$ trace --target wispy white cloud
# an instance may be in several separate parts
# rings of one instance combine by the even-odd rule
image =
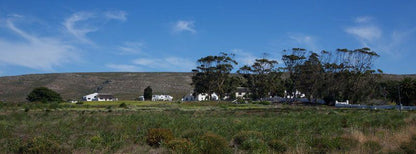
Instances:
[[[23,38],[23,41],[11,40],[4,38],[0,38],[0,62],[4,64],[14,65],[21,66],[34,69],[51,71],[55,67],[60,65],[66,63],[79,59],[75,52],[77,49],[73,46],[64,42],[61,39],[52,37],[41,37],[30,34],[19,28],[15,26],[15,20],[18,18],[24,18],[21,16],[14,16],[5,20],[6,28],[20,37]]]
[[[371,48],[376,51],[380,53],[385,53],[393,57],[397,57],[401,56],[402,49],[402,45],[407,41],[410,36],[416,34],[416,28],[405,30],[393,30],[385,34],[378,24],[375,23],[373,17],[365,16],[367,17],[358,17],[353,21],[357,24],[354,26],[347,27],[343,30],[347,33],[354,36],[360,42],[362,46]]]
[[[196,33],[197,32],[194,27],[194,21],[186,21],[180,20],[176,22],[173,28],[173,31],[176,32],[182,32],[187,31],[192,33]]]
[[[356,18],[353,20],[357,23],[367,23],[372,21],[373,19],[373,17],[367,16],[361,16]]]
[[[73,35],[82,42],[91,44],[92,42],[88,39],[86,35],[91,32],[97,31],[99,29],[98,28],[90,26],[87,24],[79,24],[82,22],[94,17],[94,14],[89,12],[79,12],[72,14],[70,17],[65,20],[63,24],[68,32]]]
[[[109,21],[104,19],[109,19],[122,21],[126,21],[127,19],[127,13],[124,11],[108,11],[103,13],[89,12],[77,12],[73,14],[69,17],[64,20],[63,24],[67,32],[71,34],[80,41],[84,43],[93,44],[95,44],[87,37],[88,33],[90,33],[95,32],[99,30],[98,25],[94,25],[94,23],[105,23]]]
[[[288,38],[296,42],[294,44],[303,48],[305,48],[315,51],[319,50],[318,49],[317,40],[316,38],[312,36],[299,33],[288,33]]]
[[[104,13],[105,17],[109,19],[119,20],[122,21],[126,21],[127,19],[127,13],[124,11],[118,10],[116,11],[108,11]]]
[[[173,71],[190,71],[195,68],[195,63],[192,61],[191,61],[188,59],[177,57],[166,57],[162,58],[143,58],[135,59],[133,62],[133,63],[142,67],[156,69],[160,70]]]
[[[140,71],[142,70],[138,67],[134,65],[130,65],[118,64],[107,64],[106,66],[109,68],[113,69],[115,71],[130,72],[135,72]]]
[[[377,26],[371,25],[357,25],[359,26],[350,27],[344,30],[346,31],[346,32],[355,36],[356,37],[365,44],[368,44],[365,42],[371,42],[381,38],[382,34],[382,30]]]
[[[125,55],[134,54],[145,54],[142,51],[142,50],[144,47],[145,46],[143,42],[124,42],[123,45],[119,46],[118,49],[120,52],[119,54]]]
[[[258,57],[252,54],[253,53],[246,52],[240,49],[232,49],[231,52],[235,54],[235,58],[237,62],[238,61],[240,66],[247,65],[252,65],[255,61],[255,59],[259,59],[261,57]]]

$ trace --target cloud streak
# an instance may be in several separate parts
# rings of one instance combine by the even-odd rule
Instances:
[[[124,44],[118,47],[118,49],[120,52],[119,54],[123,55],[140,54],[144,54],[142,50],[143,50],[144,46],[145,46],[144,43],[140,42],[124,42]]]
[[[116,70],[114,71],[129,72],[136,72],[141,70],[140,68],[134,65],[130,65],[118,64],[107,64],[106,66],[111,69]]]
[[[143,67],[144,67],[152,69],[162,70],[173,71],[171,70],[179,71],[183,71],[188,72],[195,68],[195,63],[187,59],[178,57],[165,57],[163,58],[140,58],[133,60],[133,64]]]
[[[65,21],[61,24],[63,24],[67,32],[72,35],[76,38],[83,43],[91,44],[95,44],[87,37],[88,33],[96,32],[100,29],[92,24],[93,23],[105,23],[109,21],[104,19],[117,20],[118,20],[123,22],[127,20],[127,13],[124,11],[108,11],[103,13],[85,12],[77,12],[73,14],[69,17],[65,19]]]
[[[288,33],[288,35],[289,39],[295,41],[295,44],[298,45],[303,46],[309,50],[318,51],[317,42],[316,38],[312,36],[299,33]]]
[[[401,56],[402,52],[402,48],[401,45],[405,43],[411,35],[412,35],[416,32],[416,28],[408,30],[394,30],[390,33],[384,34],[382,29],[377,24],[373,22],[373,17],[357,17],[354,21],[357,25],[345,28],[345,32],[355,37],[363,46],[371,48],[382,53],[390,54],[390,56],[397,57]]]
[[[187,32],[195,33],[197,32],[194,27],[194,21],[186,21],[180,20],[176,22],[173,28],[173,31],[176,32],[184,32],[189,31]]]
[[[9,18],[5,20],[6,28],[15,34],[23,39],[23,41],[9,40],[0,37],[0,51],[1,55],[0,58],[0,62],[7,64],[25,67],[34,69],[52,71],[54,67],[79,59],[75,53],[77,49],[73,46],[57,38],[51,37],[40,37],[26,33],[25,31],[15,26],[14,21],[17,18]]]
[[[108,11],[104,13],[105,17],[109,19],[119,20],[122,21],[126,21],[127,19],[127,13],[125,11],[121,11],[120,10],[116,11]]]
[[[93,13],[85,12],[79,12],[72,14],[70,17],[65,20],[63,24],[68,32],[74,36],[79,40],[82,42],[90,44],[92,44],[92,41],[88,39],[86,35],[91,32],[94,32],[98,30],[98,28],[92,27],[85,24],[81,25],[79,24],[83,21],[87,21],[89,19],[94,17]]]
[[[348,33],[353,35],[363,42],[364,44],[368,44],[365,42],[372,42],[382,37],[382,31],[378,26],[368,25],[360,25],[358,26],[350,27],[345,30]]]

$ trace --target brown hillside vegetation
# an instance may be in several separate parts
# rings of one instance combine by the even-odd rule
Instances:
[[[44,86],[56,91],[61,94],[64,100],[70,99],[79,100],[84,95],[95,92],[97,89],[103,93],[112,93],[113,95],[121,100],[132,100],[143,94],[143,90],[148,86],[151,86],[153,90],[153,94],[167,94],[172,95],[176,99],[180,98],[191,90],[191,79],[192,73],[162,73],[156,72],[154,73],[68,73],[46,74],[37,74],[17,76],[0,77],[0,101],[11,102],[23,102],[29,92],[34,88]]]
[[[84,95],[95,92],[97,89],[101,92],[106,93],[111,93],[121,100],[133,100],[143,93],[144,88],[151,86],[154,94],[168,94],[173,96],[175,101],[192,90],[191,83],[192,73],[177,73],[171,72],[167,73],[163,72],[127,73],[118,72],[116,73],[67,73],[45,74],[37,74],[14,76],[0,77],[0,101],[11,102],[23,102],[33,88],[44,86],[56,91],[61,94],[64,100],[70,99],[79,100]],[[406,77],[416,78],[416,75],[401,75],[385,74],[383,76],[383,80],[400,80]]]

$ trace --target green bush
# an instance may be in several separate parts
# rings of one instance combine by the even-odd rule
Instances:
[[[233,140],[234,144],[239,145],[241,145],[246,141],[250,139],[258,139],[262,140],[263,138],[263,137],[262,133],[255,131],[242,131],[240,132],[235,135]]]
[[[359,141],[351,138],[345,137],[337,137],[333,139],[332,138],[332,142],[336,149],[342,151],[347,151],[355,147],[359,144]]]
[[[345,151],[351,150],[349,149],[356,147],[359,143],[360,142],[356,140],[351,138],[341,137],[336,137],[332,139],[323,137],[316,137],[318,138],[313,138],[309,143],[309,144],[312,148],[313,152],[324,153],[334,150]]]
[[[118,106],[121,108],[127,108],[127,105],[124,103],[122,103]]]
[[[199,140],[199,137],[203,135],[205,132],[199,129],[188,129],[190,130],[185,130],[182,134],[182,138],[184,138],[188,140],[193,141]]]
[[[186,139],[173,139],[167,143],[167,147],[173,152],[180,153],[192,153],[192,152],[194,148],[191,142]]]
[[[382,149],[382,147],[378,142],[374,141],[365,141],[363,145],[365,149],[369,152],[374,153],[376,153]]]
[[[332,150],[335,149],[335,145],[333,144],[329,138],[319,137],[313,137],[308,143],[309,146],[311,147],[312,153],[327,153]]]
[[[284,153],[287,149],[285,144],[278,140],[274,139],[275,140],[271,140],[269,143],[269,147],[270,147],[275,151],[279,153]]]
[[[202,136],[201,137],[198,144],[198,149],[200,153],[209,154],[216,154],[231,153],[231,150],[228,145],[226,140],[222,137],[218,135],[211,133],[207,133]]]
[[[158,147],[163,143],[167,143],[174,138],[173,135],[172,131],[168,129],[158,128],[151,128],[149,129],[147,134],[146,139],[147,144],[151,146]]]
[[[266,143],[263,141],[264,140],[251,138],[247,140],[242,143],[240,147],[241,147],[241,149],[250,151],[252,153],[266,153],[268,148]]]
[[[30,139],[24,140],[20,140],[18,144],[20,146],[16,149],[13,149],[18,151],[13,151],[13,152],[22,153],[70,153],[70,150],[67,149],[60,146],[57,142],[46,137],[41,136],[39,137],[35,137]]]
[[[62,98],[61,98],[60,94],[48,88],[44,87],[41,87],[33,89],[31,93],[30,92],[26,99],[31,102],[44,102],[42,103],[51,102],[62,102]]]

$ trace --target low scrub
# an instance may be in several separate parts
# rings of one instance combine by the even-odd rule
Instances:
[[[35,137],[26,139],[18,139],[13,143],[9,143],[8,148],[12,151],[16,153],[70,153],[70,150],[61,146],[61,145],[54,140],[51,139],[43,136],[39,136]]]
[[[159,147],[161,144],[166,143],[167,143],[174,138],[173,135],[172,131],[168,129],[158,128],[152,128],[148,129],[148,132],[146,137],[146,141],[148,145],[155,147]]]
[[[379,152],[382,148],[382,146],[380,145],[381,144],[375,141],[367,141],[363,143],[363,148],[364,146],[365,150],[371,153],[375,153]]]
[[[174,139],[168,142],[170,143],[167,143],[167,146],[172,152],[177,153],[190,153],[194,152],[195,149],[192,143],[186,139]]]
[[[287,149],[286,145],[282,142],[278,140],[274,139],[272,140],[268,143],[269,147],[273,149],[276,152],[280,153],[284,153]]]
[[[216,134],[212,133],[208,132],[210,133],[207,133],[202,136],[201,137],[198,144],[198,149],[200,153],[209,154],[218,154],[231,153],[231,150],[227,143],[227,141],[222,137]]]

